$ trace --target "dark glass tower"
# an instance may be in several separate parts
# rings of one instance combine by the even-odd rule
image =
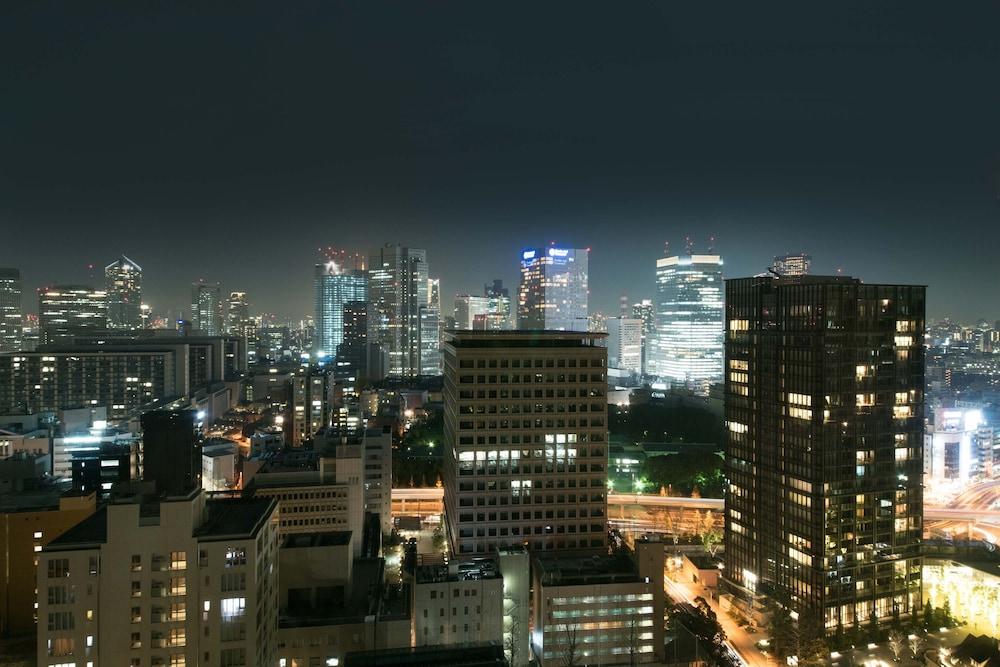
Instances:
[[[748,602],[767,594],[809,623],[823,623],[828,631],[907,614],[921,605],[922,462],[925,293],[924,286],[870,285],[848,277],[795,276],[734,279],[726,282],[726,421],[728,426],[725,575],[729,589]]]

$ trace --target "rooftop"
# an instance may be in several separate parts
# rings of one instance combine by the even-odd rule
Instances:
[[[241,498],[237,499],[210,500],[206,502],[207,519],[195,532],[195,536],[203,541],[228,538],[245,538],[254,536],[277,508],[277,501],[271,498]]]
[[[600,332],[539,330],[490,330],[484,331],[450,330],[445,332],[445,344],[457,348],[555,348],[578,347],[600,347],[609,334]]]
[[[107,538],[107,514],[106,507],[102,507],[94,513],[59,536],[44,547],[44,551],[53,551],[88,548],[104,543]]]
[[[471,561],[458,562],[447,565],[442,564],[422,565],[416,568],[415,577],[418,584],[433,583],[449,581],[465,581],[500,578],[500,574],[497,562],[491,558],[478,558]]]
[[[632,583],[640,581],[634,562],[626,555],[609,556],[596,554],[592,555],[563,555],[547,554],[536,557],[536,563],[541,584],[551,586],[590,585],[616,583]]]
[[[345,656],[344,667],[364,667],[417,666],[438,663],[445,663],[452,667],[500,667],[508,664],[500,642],[486,642],[439,646],[425,646],[350,652]]]

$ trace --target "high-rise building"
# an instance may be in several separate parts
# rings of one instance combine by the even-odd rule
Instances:
[[[474,330],[477,320],[484,323],[486,316],[489,312],[489,298],[485,296],[466,295],[456,295],[455,299],[454,310],[455,328],[461,330]]]
[[[518,298],[518,329],[526,330],[588,331],[588,269],[589,249],[569,249],[552,246],[547,248],[525,249],[521,254],[521,274]]]
[[[419,348],[420,352],[420,375],[427,376],[436,376],[441,375],[441,354],[440,350],[441,338],[440,316],[438,308],[428,305],[420,308]]]
[[[636,374],[641,373],[642,325],[642,320],[622,317],[607,319],[608,343],[608,366]]]
[[[153,483],[157,495],[177,496],[185,494],[195,488],[201,488],[202,457],[201,438],[202,417],[194,410],[156,410],[142,414],[141,423],[143,434],[143,469],[142,476],[145,481]]]
[[[799,276],[809,274],[812,257],[804,253],[796,253],[779,256],[774,256],[773,267],[774,272],[783,277]]]
[[[12,268],[0,268],[0,352],[15,352],[20,351],[22,343],[23,314],[22,309],[22,286],[20,270]]]
[[[676,382],[688,384],[701,393],[707,393],[709,384],[722,382],[724,349],[723,340],[723,284],[721,255],[693,255],[667,257],[657,260],[656,269],[657,292],[655,305],[656,345],[653,371],[662,378]]]
[[[484,294],[488,301],[487,307],[485,329],[490,330],[503,330],[511,328],[511,302],[508,289],[503,286],[503,281],[499,279],[494,279],[492,285],[484,285]]]
[[[444,475],[445,504],[452,550],[456,555],[485,553],[522,544],[534,550],[602,548],[606,544],[607,420],[606,334],[549,331],[463,332],[446,333],[444,387]]]
[[[249,338],[249,330],[251,326],[251,320],[249,312],[249,305],[246,292],[232,291],[229,296],[226,303],[226,308],[224,333],[227,335]]]
[[[368,265],[368,299],[374,307],[377,317],[374,329],[379,343],[388,353],[389,360],[388,375],[392,377],[413,377],[421,374],[421,308],[429,305],[427,256],[425,250],[388,244],[371,253]]]
[[[105,267],[105,290],[107,294],[107,325],[109,329],[135,331],[143,328],[141,308],[142,268],[123,254],[120,258]]]
[[[58,285],[42,288],[39,292],[39,324],[41,332],[41,342],[45,344],[54,342],[57,337],[94,330],[102,330],[107,328],[107,296],[105,291],[82,285]]]
[[[314,344],[317,354],[329,356],[336,356],[338,346],[344,341],[344,307],[347,302],[356,301],[365,301],[367,297],[367,280],[363,270],[348,268],[333,260],[315,266],[315,330]]]
[[[208,283],[200,280],[192,284],[191,299],[191,320],[193,329],[207,336],[214,336],[223,334],[223,308],[220,285],[216,283]]]
[[[650,373],[651,357],[650,353],[655,335],[655,308],[651,299],[644,299],[632,305],[632,318],[641,320],[642,324],[641,339],[642,373],[646,374]]]
[[[910,614],[921,606],[922,461],[923,457],[925,288],[920,286],[865,284],[854,278],[810,276],[779,278],[767,276],[726,281],[726,357],[725,414],[728,433],[726,451],[725,582],[740,600],[750,602],[762,593],[827,631]]]
[[[327,371],[307,371],[291,376],[291,399],[289,403],[291,428],[291,445],[298,448],[306,441],[311,439],[319,430],[330,424],[331,397],[330,393],[332,379]]]

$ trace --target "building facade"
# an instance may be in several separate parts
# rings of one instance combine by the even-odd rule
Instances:
[[[654,372],[664,379],[689,385],[700,393],[707,394],[709,384],[722,382],[724,349],[723,340],[723,297],[722,258],[718,255],[687,255],[666,257],[656,261],[656,301],[655,305],[656,347],[654,358]]]
[[[533,550],[602,548],[606,543],[607,435],[606,333],[513,332],[456,332],[446,335],[444,392],[445,504],[452,550],[457,554],[480,554],[524,544]]]
[[[430,306],[427,255],[425,250],[388,244],[371,253],[368,265],[368,293],[377,317],[374,328],[378,342],[388,355],[387,375],[391,377],[414,377],[421,374],[421,307]]]
[[[348,302],[367,301],[367,280],[363,270],[347,268],[332,260],[315,266],[314,288],[315,292],[315,331],[314,346],[318,355],[325,356],[335,356],[339,345],[344,342],[345,316],[344,307]]]
[[[925,288],[921,286],[876,285],[845,277],[802,276],[789,278],[757,277],[727,281],[725,414],[728,431],[726,474],[725,584],[738,598],[751,601],[762,593],[830,630],[911,613],[921,605],[922,462],[923,454]]]
[[[779,276],[788,277],[805,275],[809,274],[812,260],[811,256],[804,253],[796,253],[773,257],[773,269]]]
[[[642,321],[638,319],[618,317],[607,319],[608,345],[608,366],[634,374],[640,374],[642,370]]]
[[[553,246],[546,248],[527,249],[521,252],[521,273],[518,297],[518,328],[524,330],[588,331],[588,271],[589,249],[566,249]]]
[[[105,267],[105,290],[107,294],[107,325],[109,329],[132,331],[143,329],[141,303],[143,270],[137,263],[122,254],[120,258]]]
[[[39,289],[39,324],[42,344],[53,343],[59,336],[66,336],[89,331],[106,329],[108,324],[107,313],[107,295],[105,291],[82,285],[57,285]]]
[[[22,305],[22,284],[20,270],[12,268],[0,268],[0,353],[21,351],[22,339],[23,316]]]
[[[222,335],[224,327],[221,288],[218,283],[207,283],[202,280],[192,284],[191,295],[191,318],[192,328],[203,335],[210,336]]]
[[[278,605],[276,503],[269,499],[233,499],[208,501],[200,489],[185,497],[159,499],[156,503],[120,500],[107,506],[48,544],[40,553],[37,582],[39,594],[38,664],[47,666],[75,664],[174,665],[218,664],[271,667],[275,664]]]
[[[656,330],[655,319],[655,308],[651,299],[644,299],[637,303],[633,304],[631,315],[633,319],[637,319],[642,322],[641,339],[642,374],[650,374],[651,371],[652,359],[651,349],[653,345]]]

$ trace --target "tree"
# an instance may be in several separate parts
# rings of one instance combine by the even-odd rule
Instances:
[[[767,617],[765,628],[769,639],[771,650],[780,662],[784,662],[786,658],[797,653],[797,643],[795,639],[794,625],[789,612],[787,608],[780,606],[769,597],[765,603],[765,610]]]
[[[950,601],[948,597],[945,597],[943,604],[939,611],[940,618],[942,623],[945,627],[955,627],[957,624],[956,619],[953,617],[950,605]]]
[[[432,543],[436,551],[444,551],[446,546],[446,540],[441,522],[440,522],[433,531],[432,536]]]
[[[821,667],[826,664],[829,651],[829,647],[823,639],[817,637],[808,640],[801,644],[798,656],[799,659],[798,664],[802,667]]]
[[[914,658],[919,658],[919,653],[923,650],[924,642],[918,635],[912,634],[908,639],[908,646]]]
[[[578,658],[578,624],[567,625],[566,634],[566,645],[563,651],[564,667],[579,667]]]
[[[899,661],[906,644],[904,636],[898,630],[894,630],[890,633],[888,643],[889,643],[889,647],[894,657],[895,661]]]
[[[934,609],[929,599],[926,599],[923,610],[923,626],[925,630],[932,630],[935,626],[935,616]]]
[[[638,663],[639,637],[638,618],[634,615],[629,617],[628,626],[627,641],[629,656],[629,663],[630,667],[635,667]]]
[[[510,595],[504,597],[505,607],[505,615],[508,620],[508,632],[504,637],[504,648],[507,654],[508,660],[511,667],[519,667],[520,649],[522,648],[519,644],[518,640],[521,634],[520,609],[521,605]]]

